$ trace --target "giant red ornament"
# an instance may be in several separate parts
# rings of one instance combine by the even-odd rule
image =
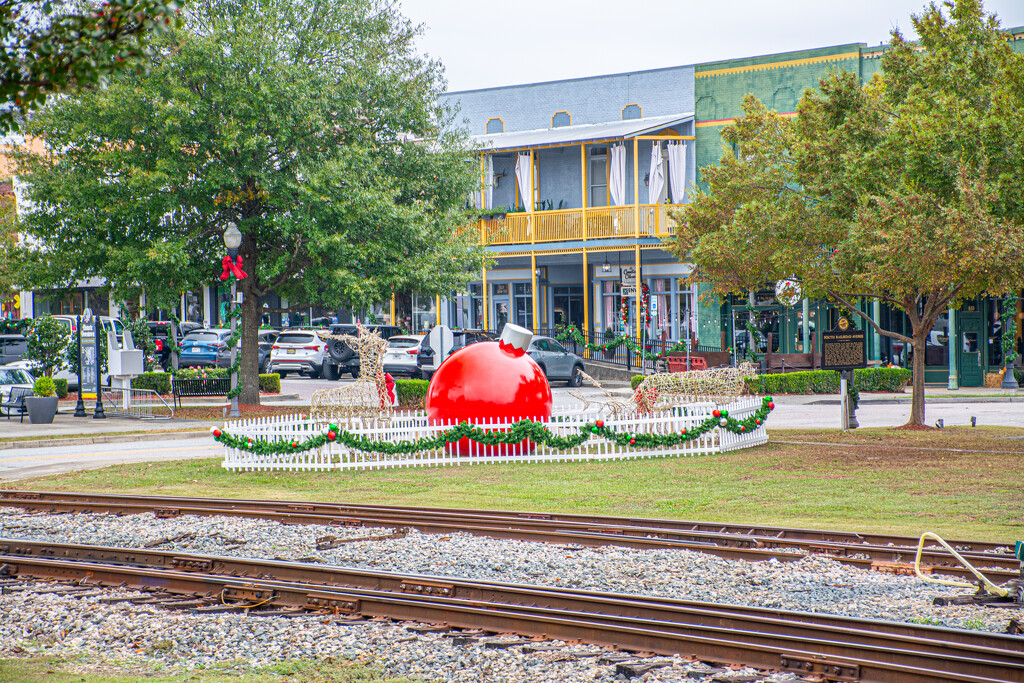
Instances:
[[[542,370],[526,353],[533,335],[531,331],[507,323],[499,341],[473,344],[455,352],[442,363],[431,380],[425,401],[427,416],[431,423],[455,424],[464,421],[474,424],[493,421],[545,420],[551,417],[552,399],[550,386]],[[485,446],[464,438],[452,446],[459,455],[510,455],[518,445]]]

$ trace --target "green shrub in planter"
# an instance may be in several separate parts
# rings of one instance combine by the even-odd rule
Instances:
[[[68,394],[68,383],[67,379],[59,378],[55,378],[54,381],[55,392],[58,398],[61,399],[67,398]]]
[[[47,376],[43,376],[36,379],[34,383],[33,388],[36,396],[43,397],[51,397],[55,395],[55,384],[53,379]]]
[[[400,379],[395,381],[395,388],[400,407],[407,408],[423,408],[428,387],[429,387],[429,381],[420,379]]]
[[[280,393],[281,389],[281,384],[280,375],[276,373],[270,373],[268,374],[259,374],[259,388],[262,393]]]
[[[135,389],[145,389],[152,390],[159,394],[166,395],[171,393],[171,373],[161,372],[152,372],[148,373],[144,373],[132,379],[131,386]]]
[[[200,368],[183,368],[174,373],[174,376],[179,379],[192,379],[215,378],[221,378],[228,377],[228,368],[210,368],[202,367]]]
[[[645,378],[646,380],[646,375],[635,375],[631,377],[631,387],[634,391]]]

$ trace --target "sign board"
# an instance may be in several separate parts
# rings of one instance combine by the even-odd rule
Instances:
[[[636,271],[636,266],[622,266],[620,270],[620,284],[623,289],[630,287],[635,290],[637,284]]]
[[[79,390],[83,399],[96,399],[97,374],[99,370],[99,356],[97,352],[95,325],[100,322],[91,317],[88,323],[83,316],[81,330],[81,363],[79,371]]]
[[[854,329],[847,318],[840,318],[835,330],[822,332],[822,343],[821,368],[825,370],[847,370],[867,367],[866,350],[866,331]]]
[[[636,297],[636,286],[630,286],[628,287],[622,287],[620,291],[621,296],[630,297]]]

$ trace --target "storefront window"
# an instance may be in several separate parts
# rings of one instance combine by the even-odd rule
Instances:
[[[673,316],[671,286],[671,280],[664,278],[652,279],[650,284],[651,328],[651,334],[659,339],[663,330],[670,338],[672,335],[672,326]]]
[[[611,328],[613,337],[622,332],[622,324],[619,316],[620,296],[620,284],[618,280],[603,280],[602,285],[603,319],[605,329]]]
[[[515,283],[514,288],[514,297],[515,323],[527,329],[533,329],[532,283]]]
[[[948,314],[942,313],[927,336],[925,362],[926,366],[949,367]],[[975,346],[977,341],[975,334]]]
[[[456,293],[451,299],[451,324],[452,328],[472,329],[482,327],[482,313],[483,309],[482,292],[482,284],[470,284],[467,292]]]
[[[436,297],[416,293],[412,293],[412,332],[419,332],[428,330],[436,325],[437,321],[436,302]]]
[[[678,297],[679,324],[678,335],[678,339],[683,340],[688,338],[695,339],[697,335],[698,323],[697,313],[698,309],[696,303],[696,291],[693,289],[679,292]]]

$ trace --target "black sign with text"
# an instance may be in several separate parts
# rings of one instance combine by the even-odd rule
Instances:
[[[834,330],[823,332],[822,341],[821,368],[825,370],[846,370],[867,367],[866,352],[866,333],[862,330],[854,329],[844,317]]]

